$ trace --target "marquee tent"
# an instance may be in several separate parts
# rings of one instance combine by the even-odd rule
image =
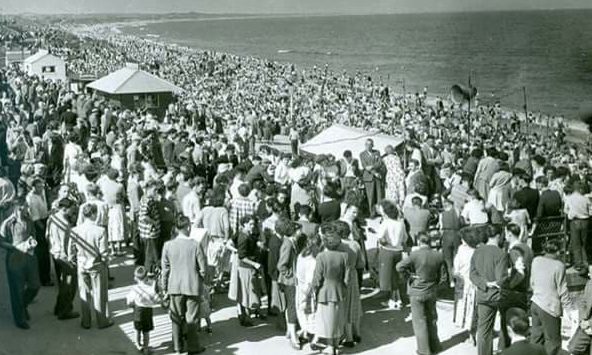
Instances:
[[[365,148],[365,143],[368,138],[373,139],[375,148],[384,153],[385,147],[389,145],[396,147],[403,143],[403,137],[392,136],[376,132],[371,132],[356,128],[349,127],[342,125],[336,124],[327,128],[310,140],[300,146],[300,150],[314,155],[327,154],[331,154],[338,158],[342,157],[344,150],[350,150],[356,159]]]

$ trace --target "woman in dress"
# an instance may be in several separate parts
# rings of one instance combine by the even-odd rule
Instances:
[[[315,300],[314,293],[307,297],[307,293],[312,285],[316,263],[317,256],[322,250],[322,242],[319,234],[312,234],[306,240],[306,244],[303,250],[297,258],[296,267],[296,310],[298,322],[301,330],[299,337],[311,341],[316,333]]]
[[[301,348],[296,331],[297,326],[296,301],[296,281],[295,277],[296,271],[296,262],[299,251],[298,242],[300,225],[284,217],[275,222],[275,231],[282,240],[282,244],[279,251],[279,258],[277,264],[278,275],[277,282],[286,301],[285,315],[287,327],[287,335],[293,348],[297,350]]]
[[[405,283],[397,271],[395,267],[398,262],[402,260],[403,254],[409,237],[406,230],[405,223],[394,201],[388,200],[384,200],[380,202],[379,213],[384,217],[377,231],[378,242],[379,280],[380,290],[388,295],[388,301],[383,305],[391,309],[401,309],[403,298],[406,296]]]
[[[239,314],[239,321],[242,326],[252,326],[251,314],[253,310],[258,310],[261,304],[260,299],[261,294],[260,283],[257,279],[257,274],[261,268],[261,264],[257,263],[257,246],[256,221],[253,216],[248,215],[241,218],[240,223],[240,229],[237,241],[238,270],[237,289],[237,298]]]
[[[310,347],[314,350],[319,349],[318,344],[319,339],[325,339],[327,343],[326,353],[337,354],[337,346],[343,334],[344,326],[345,307],[347,284],[349,279],[348,254],[342,251],[340,234],[337,228],[331,224],[326,224],[321,227],[322,238],[325,250],[318,254],[311,289],[317,302],[316,323],[316,335]]]
[[[364,267],[364,257],[359,243],[353,239],[352,232],[352,224],[342,220],[334,222],[342,239],[342,243],[340,250],[348,254],[348,267],[351,272],[346,292],[345,313],[345,338],[343,345],[347,347],[352,347],[361,341],[361,319],[363,312],[361,303],[360,288]],[[357,214],[357,207],[353,206],[349,206],[345,218],[350,214]]]
[[[470,276],[471,260],[474,252],[480,241],[478,231],[473,227],[466,227],[460,231],[462,243],[459,247],[453,263],[454,265],[454,274],[456,277],[456,304],[454,318],[455,325],[469,332],[474,344],[476,335],[476,321],[474,323],[476,303],[476,289],[470,280]]]
[[[385,149],[386,155],[382,158],[387,171],[385,179],[386,186],[385,189],[385,198],[401,205],[403,203],[405,196],[405,173],[401,161],[392,146],[388,145]]]
[[[230,237],[230,226],[228,212],[224,206],[225,196],[223,191],[215,191],[209,199],[209,205],[202,210],[201,218],[202,218],[201,224],[209,233],[210,237],[210,241],[208,245],[207,256],[209,273],[212,278],[214,290],[221,288],[224,273],[228,271],[228,262],[229,256],[225,245],[228,241]]]

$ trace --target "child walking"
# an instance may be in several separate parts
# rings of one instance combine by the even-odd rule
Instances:
[[[147,276],[147,269],[143,266],[139,266],[135,269],[134,276],[136,284],[132,287],[127,296],[127,305],[133,307],[134,321],[134,327],[136,330],[136,341],[137,349],[146,355],[150,353],[149,345],[150,333],[154,328],[153,317],[153,308],[159,306],[161,301],[157,290],[157,286],[155,281]]]

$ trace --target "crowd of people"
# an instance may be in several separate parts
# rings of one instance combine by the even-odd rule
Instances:
[[[18,67],[0,68],[0,246],[7,250],[7,277],[15,326],[28,330],[31,321],[27,309],[41,286],[59,288],[54,312],[58,320],[80,319],[82,328],[90,328],[93,317],[99,329],[113,325],[108,306],[109,261],[131,253],[136,267],[128,303],[133,306],[138,348],[148,353],[154,307],[165,306],[171,317],[174,351],[196,354],[205,350],[199,339],[202,318],[209,332],[216,326],[209,319],[212,298],[224,293],[237,304],[237,320],[244,328],[272,316],[282,319],[290,347],[337,353],[341,347],[356,347],[362,340],[363,307],[360,287],[374,279],[386,308],[395,311],[410,307],[418,354],[434,354],[442,350],[438,336],[436,300],[447,290],[455,290],[454,324],[468,332],[480,355],[492,355],[496,314],[501,324],[498,346],[504,355],[527,349],[533,353],[556,355],[561,347],[561,316],[580,321],[569,350],[578,355],[590,350],[591,282],[580,303],[568,293],[566,270],[571,266],[574,274],[589,277],[590,170],[592,162],[585,148],[565,143],[560,124],[548,135],[524,128],[517,116],[494,105],[479,105],[467,118],[467,111],[421,93],[401,97],[365,75],[336,74],[328,69],[297,70],[294,66],[260,59],[194,50],[152,42],[128,36],[100,33],[102,37],[74,36],[59,28],[23,27],[38,43],[65,54],[70,74],[109,73],[131,60],[186,89],[160,118],[142,107],[135,110],[117,107],[94,94],[73,92],[68,84],[25,75]],[[358,157],[348,150],[311,157],[299,151],[299,144],[334,122],[406,137],[403,145],[378,151],[370,138]],[[550,239],[539,238],[548,222],[566,219],[569,234]],[[286,134],[292,143],[290,153],[273,148],[276,134]],[[80,300],[80,312],[73,310],[76,294]],[[378,228],[369,227],[368,221],[378,218]],[[379,241],[367,250],[370,236]]]

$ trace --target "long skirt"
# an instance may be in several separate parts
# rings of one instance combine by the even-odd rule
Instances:
[[[108,238],[109,242],[123,242],[125,239],[125,213],[122,204],[118,204],[110,207],[108,214]]]
[[[339,339],[343,334],[345,322],[344,302],[329,302],[327,303],[318,303],[316,315],[316,336],[327,339]]]
[[[476,298],[476,289],[474,285],[468,280],[462,279],[462,293],[458,294],[457,296],[454,320],[455,325],[460,328],[465,330],[472,331],[471,327],[473,322]]]
[[[258,309],[261,304],[260,298],[261,290],[261,283],[257,277],[255,270],[247,267],[243,267],[239,265],[238,268],[238,297],[237,302],[244,307],[250,309]]]
[[[354,329],[359,330],[359,327],[363,311],[362,310],[361,298],[359,289],[358,278],[356,277],[350,277],[349,282],[347,286],[346,293],[346,297],[344,306],[345,316],[345,323],[353,325]]]
[[[315,303],[314,292],[312,293],[312,297],[307,297],[310,285],[308,284],[306,285],[298,285],[296,288],[296,310],[298,322],[302,330],[310,334],[316,334],[316,320]]]

